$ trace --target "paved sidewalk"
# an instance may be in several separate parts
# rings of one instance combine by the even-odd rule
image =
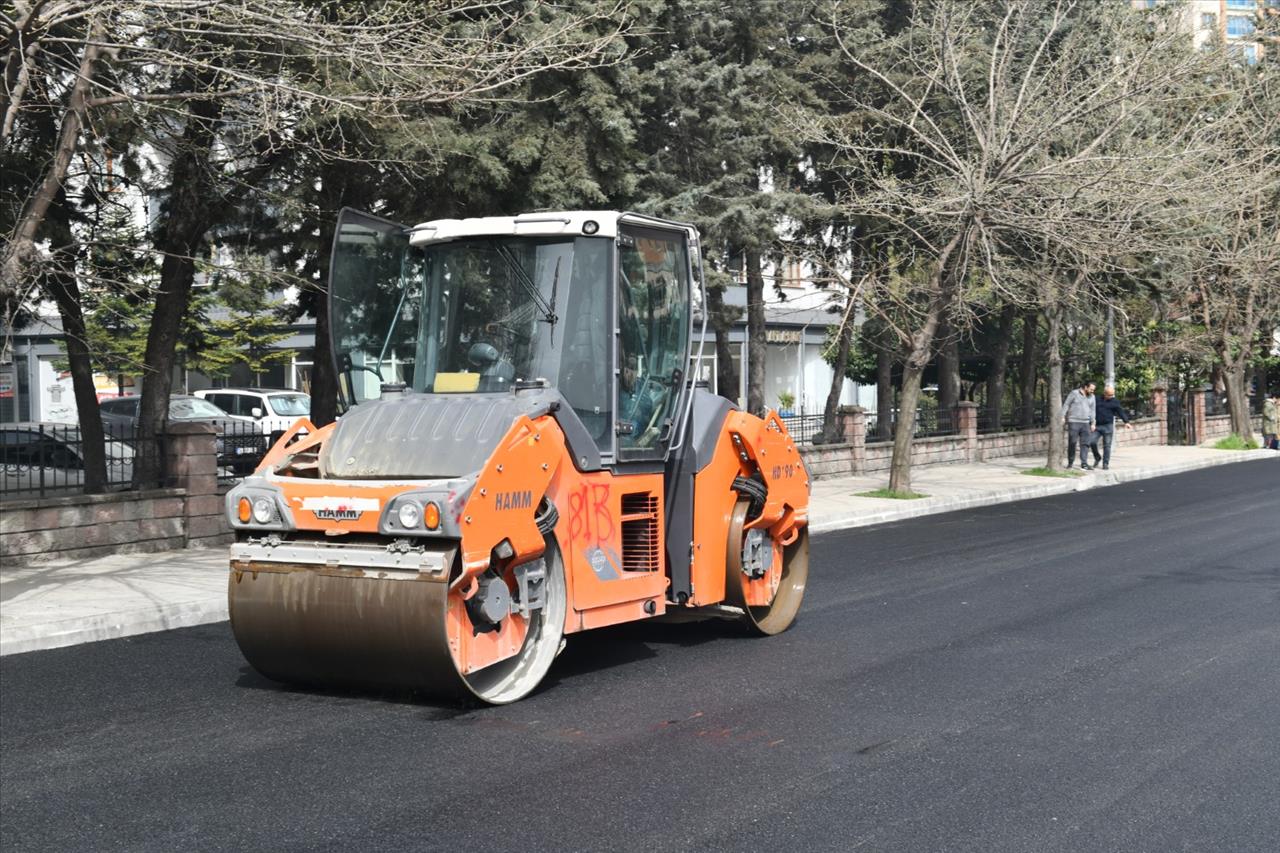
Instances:
[[[226,620],[227,552],[220,548],[115,556],[90,560],[55,561],[34,566],[0,568],[0,656]],[[924,466],[913,470],[913,489],[929,496],[918,500],[858,498],[857,493],[885,487],[888,475],[849,477],[815,482],[810,525],[814,532],[874,524],[966,508],[1059,494],[1234,462],[1280,462],[1280,454],[1269,451],[1221,451],[1204,448],[1120,446],[1112,470],[1091,472],[1072,479],[1044,478],[1019,473],[1044,463],[1043,456],[1010,458],[987,463]]]

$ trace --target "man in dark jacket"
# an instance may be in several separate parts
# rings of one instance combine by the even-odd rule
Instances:
[[[1103,398],[1096,403],[1096,427],[1095,434],[1096,442],[1091,446],[1095,465],[1101,458],[1103,470],[1109,469],[1110,456],[1115,433],[1115,420],[1119,418],[1127,429],[1131,428],[1131,417],[1115,398],[1115,389],[1108,385],[1103,392]],[[1102,453],[1098,448],[1098,444],[1102,444]]]

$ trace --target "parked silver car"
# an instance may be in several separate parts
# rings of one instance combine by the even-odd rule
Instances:
[[[251,471],[267,450],[267,440],[258,430],[230,416],[224,411],[208,401],[189,395],[172,395],[169,404],[169,421],[199,422],[212,424],[217,431],[217,459],[220,466],[229,466],[239,474]],[[111,437],[131,442],[137,435],[140,396],[125,396],[101,402],[100,408],[105,430]]]

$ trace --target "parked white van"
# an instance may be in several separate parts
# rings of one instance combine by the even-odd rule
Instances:
[[[224,388],[195,391],[195,396],[201,397],[222,409],[235,419],[257,423],[262,433],[270,437],[271,444],[301,417],[310,417],[310,398],[307,394],[287,389],[245,388]]]

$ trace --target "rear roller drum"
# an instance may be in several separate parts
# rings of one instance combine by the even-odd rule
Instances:
[[[759,528],[747,529],[749,501],[738,501],[731,514],[727,548],[726,601],[743,609],[742,621],[753,631],[765,635],[779,634],[792,624],[802,602],[809,568],[809,537],[807,527],[801,529],[789,544],[783,545],[772,538],[766,530]]]

